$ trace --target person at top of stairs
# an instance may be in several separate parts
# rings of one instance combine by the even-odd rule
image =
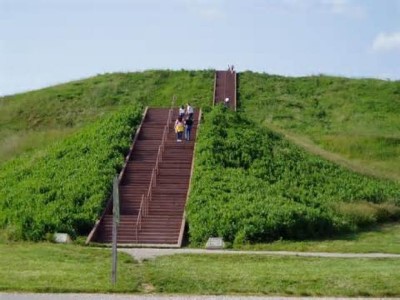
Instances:
[[[230,101],[229,97],[226,97],[224,101],[224,106],[227,107],[229,106],[229,101]]]
[[[175,131],[177,135],[177,142],[181,142],[182,141],[182,137],[184,130],[184,124],[182,118],[183,117],[178,117],[178,118],[175,122]]]

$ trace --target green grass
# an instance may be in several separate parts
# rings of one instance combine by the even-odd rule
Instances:
[[[62,139],[71,135],[75,130],[71,128],[65,128],[66,129],[32,130],[24,130],[17,132],[3,132],[4,137],[0,139],[2,143],[0,147],[0,164],[14,157],[18,154],[29,152],[48,144],[54,141]]]
[[[240,73],[239,96],[241,108],[250,117],[267,126],[277,127],[300,137],[308,138],[319,147],[340,155],[350,161],[379,175],[396,180],[400,180],[400,118],[400,81],[391,82],[373,79],[353,79],[324,76],[316,76],[293,78],[248,72]]]
[[[161,257],[146,263],[145,279],[154,286],[156,292],[169,293],[200,294],[256,294],[306,296],[372,296],[379,297],[400,295],[400,287],[398,283],[400,279],[400,259],[352,259],[284,257],[232,255],[178,255],[169,257]]]
[[[298,241],[282,240],[268,243],[249,245],[243,245],[235,249],[248,250],[290,251],[311,252],[327,252],[350,253],[393,253],[400,254],[400,224],[398,223],[377,226],[366,231],[356,233],[346,234],[335,238],[322,240],[312,240]]]
[[[131,257],[123,253],[119,254],[118,267],[118,278],[117,285],[113,287],[110,282],[111,266],[111,253],[110,249],[96,249],[72,245],[59,245],[47,243],[12,243],[8,244],[0,244],[0,291],[58,292],[138,292],[141,279],[140,275],[137,271],[137,265]]]
[[[307,137],[318,146],[337,154],[379,176],[400,180],[400,121],[398,117],[400,106],[400,81],[390,82],[372,79],[352,79],[324,76],[315,76],[295,78],[245,72],[239,74],[239,105],[250,117],[267,126],[277,126],[301,137]],[[160,106],[169,106],[173,95],[177,96],[177,105],[191,101],[195,107],[211,106],[213,79],[213,70],[199,71],[188,71],[150,70],[146,72],[105,74],[39,90],[0,98],[0,163],[12,158],[21,153],[35,149],[61,139],[75,130],[122,105],[139,102],[145,105]]]
[[[176,106],[189,102],[195,107],[204,107],[212,105],[212,94],[214,73],[210,70],[204,71],[165,71],[151,70],[146,72],[105,74],[93,77],[30,92],[10,96],[0,97],[0,164],[24,152],[47,145],[66,136],[103,115],[115,110],[124,105],[137,104],[166,107],[170,107],[173,96],[176,96]]]
[[[113,287],[110,282],[111,254],[110,249],[99,249],[74,245],[62,245],[46,243],[0,243],[0,252],[0,291],[48,292],[139,293],[153,292],[171,294],[224,294],[314,296],[369,296],[373,297],[400,296],[400,259],[353,259],[284,257],[246,255],[176,255],[149,260],[139,264],[126,254],[119,253],[117,286]]]
[[[357,231],[375,224],[399,220],[400,216],[400,184],[392,182],[380,180],[355,173],[307,152],[289,142],[281,136],[249,120],[241,113],[235,113],[218,106],[204,116],[196,146],[196,160],[190,196],[187,207],[190,241],[196,244],[203,244],[211,236],[221,236],[226,241],[235,245],[246,243],[261,243],[274,240],[287,239],[299,240],[331,237],[340,234]]]

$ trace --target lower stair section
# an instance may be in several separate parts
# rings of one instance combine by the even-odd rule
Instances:
[[[190,141],[177,142],[174,130],[174,124],[178,114],[178,110],[160,109],[148,109],[136,141],[133,146],[132,152],[120,182],[119,192],[120,196],[120,222],[118,228],[117,240],[119,245],[127,244],[131,245],[180,247],[184,222],[184,212],[190,181],[194,148],[197,128],[199,120],[199,113],[195,112]],[[112,243],[112,207],[107,207],[99,223],[94,229],[88,239],[92,242]],[[140,211],[141,202],[148,194],[151,183],[151,195],[148,199],[148,209]]]
[[[136,217],[132,215],[120,215],[120,222],[118,228],[118,243],[128,243],[132,241],[135,237]],[[96,240],[107,243],[112,243],[112,223],[113,215],[105,215],[102,220],[101,229]]]

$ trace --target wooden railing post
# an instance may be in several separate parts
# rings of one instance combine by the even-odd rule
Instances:
[[[225,101],[226,97],[227,83],[227,76],[228,72],[225,72],[225,76],[224,91],[224,96],[223,101]]]
[[[141,231],[141,222],[142,214],[144,209],[143,208],[145,199],[143,194],[141,200],[141,201],[141,202],[138,214],[136,225],[136,243],[138,243],[138,235],[140,229]]]

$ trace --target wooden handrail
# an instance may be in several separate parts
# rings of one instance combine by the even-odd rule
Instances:
[[[215,99],[216,92],[216,88],[217,76],[217,72],[219,71],[215,71],[214,81],[214,85],[213,100],[213,106],[215,106],[216,102],[216,97]]]
[[[138,242],[138,235],[140,229],[141,231],[141,227],[142,211],[143,211],[142,208],[144,204],[144,195],[142,195],[142,198],[139,211],[138,214],[136,225],[136,242]]]
[[[225,101],[226,97],[227,83],[227,76],[228,72],[224,72],[225,76],[224,89],[224,94],[223,101]]]
[[[192,184],[193,174],[195,166],[195,160],[197,144],[195,143],[193,151],[192,161],[191,165],[190,174],[189,185],[186,196],[187,200],[192,190]],[[186,220],[186,212],[184,209],[183,219],[182,219],[180,231],[177,244],[178,247],[181,247],[183,239],[184,231]],[[198,119],[196,134],[195,140],[197,140],[199,134],[201,121],[202,117],[202,111],[200,108]]]
[[[122,169],[118,177],[119,183],[124,175],[124,174],[133,151],[134,146],[137,140],[148,111],[148,107],[146,106],[144,111],[142,115],[142,119],[140,124],[139,125],[136,130],[128,153],[125,159],[125,161]],[[96,235],[99,227],[102,221],[111,208],[112,204],[112,194],[108,199],[106,205],[106,206],[101,216],[98,220],[97,219],[93,228],[89,234],[85,242],[85,244],[89,244]]]
[[[171,103],[171,110],[175,105],[176,99],[176,95],[173,95]]]
[[[233,71],[234,79],[234,111],[237,111],[237,76],[236,71]]]
[[[167,123],[166,125],[167,129],[167,133],[169,133],[170,125],[172,118],[172,114],[173,110],[171,107],[168,113]]]
[[[162,133],[161,143],[158,149],[155,165],[152,171],[148,189],[147,190],[147,194],[142,194],[142,199],[138,214],[136,225],[136,241],[138,244],[138,235],[141,228],[142,218],[147,216],[149,213],[149,204],[152,199],[152,190],[157,184],[157,176],[159,173],[159,165],[162,160],[162,156],[164,152],[165,148],[165,144],[167,140],[169,131],[169,127],[171,120],[172,108],[168,111],[167,123],[164,127],[163,134]],[[174,99],[172,103],[174,104],[175,97],[174,95]]]

